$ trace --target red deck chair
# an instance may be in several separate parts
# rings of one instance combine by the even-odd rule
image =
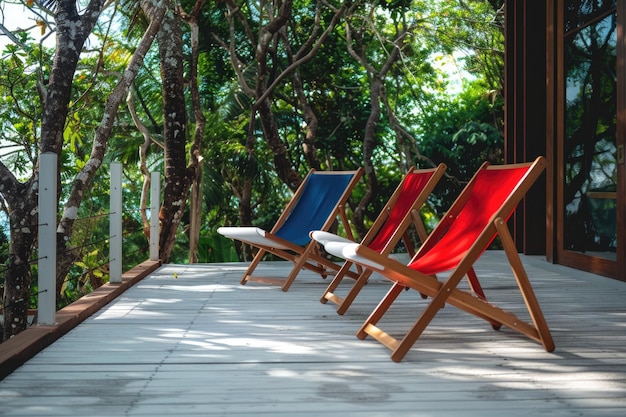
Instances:
[[[395,283],[358,332],[357,336],[362,339],[370,335],[392,350],[391,358],[395,361],[401,361],[440,309],[447,303],[486,320],[496,329],[504,325],[542,344],[546,351],[552,351],[555,345],[506,223],[520,201],[545,168],[545,160],[541,156],[532,163],[493,166],[483,165],[467,185],[443,219],[435,228],[407,266],[362,245],[330,242],[324,246],[327,251],[378,272]],[[531,320],[528,322],[467,291],[456,287],[496,236],[500,238]],[[377,323],[405,288],[412,288],[432,298],[430,302],[400,341],[377,327]],[[443,281],[438,280],[435,275],[450,270],[448,277]]]
[[[317,253],[317,243],[309,237],[310,230],[328,230],[339,216],[348,234],[350,230],[345,213],[345,205],[351,193],[363,174],[363,170],[360,168],[352,171],[319,171],[311,170],[281,215],[274,227],[269,232],[256,227],[220,227],[217,232],[230,238],[242,241],[259,249],[241,280],[241,284],[253,281],[282,285],[282,291],[287,291],[301,269],[309,269],[325,277],[328,270],[337,271],[339,266]],[[287,278],[260,277],[251,275],[267,252],[294,263],[293,268]]]
[[[410,256],[414,255],[413,245],[407,235],[407,231],[412,223],[416,228],[420,242],[425,242],[427,234],[419,213],[420,209],[446,171],[446,164],[440,164],[437,168],[417,170],[414,166],[409,170],[388,201],[371,227],[361,241],[361,245],[364,245],[377,252],[384,255],[390,254],[402,239]],[[330,301],[337,305],[337,313],[342,315],[346,312],[372,273],[371,269],[358,267],[359,274],[344,298],[340,296],[335,292],[354,263],[347,259],[324,292],[320,301],[324,303]],[[311,236],[319,242],[342,241],[342,239],[328,232],[314,231]]]

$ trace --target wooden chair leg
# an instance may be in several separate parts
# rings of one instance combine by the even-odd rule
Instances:
[[[248,279],[252,274],[262,259],[267,250],[262,249],[259,249],[259,250],[251,262],[240,282],[243,286],[244,285],[248,282]]]
[[[445,299],[449,296],[445,292],[441,292],[434,296],[432,300],[422,312],[420,316],[410,329],[392,351],[391,359],[396,362],[400,362],[415,343],[438,312],[445,304]]]
[[[294,265],[290,273],[284,282],[282,286],[282,291],[286,292],[288,290],[299,273],[305,266],[308,260],[309,253],[314,250],[315,241],[311,241],[305,248],[301,254],[297,255],[294,261]]]
[[[345,314],[345,313],[351,305],[362,288],[367,282],[372,273],[372,270],[365,269],[362,273],[352,286],[348,293],[343,299],[337,310],[337,314],[341,315]]]
[[[404,289],[406,287],[398,283],[395,283],[378,305],[370,315],[361,327],[357,333],[357,337],[360,339],[364,339],[369,333],[365,330],[370,326],[375,326],[378,322],[384,315],[389,308]]]
[[[551,352],[554,350],[555,346],[550,332],[536,297],[522,263],[514,242],[510,234],[507,226],[503,219],[496,219],[495,223],[499,233],[506,254],[528,310],[539,337],[546,351]]]
[[[325,304],[330,301],[336,304],[340,304],[341,300],[334,293],[345,276],[347,272],[351,267],[353,263],[347,260],[342,266],[328,286],[325,290],[320,300],[321,303]]]

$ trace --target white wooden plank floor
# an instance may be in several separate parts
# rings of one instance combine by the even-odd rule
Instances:
[[[0,416],[366,416],[498,416],[626,416],[626,283],[546,263],[541,257],[523,257],[525,264],[555,340],[557,350],[549,354],[538,344],[508,330],[493,331],[488,324],[450,306],[444,308],[401,363],[390,361],[388,350],[371,339],[359,340],[353,334],[390,285],[387,281],[374,276],[345,316],[336,316],[333,305],[318,302],[327,281],[303,271],[287,294],[274,286],[238,283],[246,264],[165,265],[155,272],[0,382]],[[521,306],[503,252],[486,252],[476,269],[489,298],[514,311]],[[405,332],[425,303],[415,292],[406,292],[380,324],[387,330]],[[285,276],[288,263],[263,263],[261,269]]]

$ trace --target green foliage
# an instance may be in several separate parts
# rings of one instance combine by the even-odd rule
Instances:
[[[448,165],[448,173],[455,179],[444,182],[445,187],[439,187],[437,195],[442,197],[436,204],[437,212],[443,212],[454,201],[464,182],[468,181],[483,162],[502,163],[504,141],[500,130],[494,126],[494,120],[498,120],[498,115],[503,107],[500,98],[494,101],[483,82],[479,80],[469,84],[467,88],[457,97],[441,97],[432,101],[418,118],[419,128],[419,146],[422,153],[438,163],[443,162]]]
[[[498,161],[502,152],[501,121],[502,103],[497,84],[484,72],[489,62],[498,72],[501,68],[502,38],[495,11],[490,4],[480,1],[465,2],[460,6],[457,2],[399,1],[381,1],[379,10],[363,22],[361,35],[375,67],[386,59],[388,36],[400,22],[409,22],[417,28],[408,39],[401,62],[391,70],[385,86],[389,103],[406,127],[414,132],[420,152],[435,162],[447,162],[452,173],[461,180],[467,180],[483,159]],[[238,199],[235,191],[243,178],[254,178],[255,225],[272,226],[289,195],[272,175],[272,154],[261,139],[261,131],[254,154],[247,154],[244,144],[249,102],[234,83],[232,70],[223,64],[230,58],[211,38],[212,31],[227,40],[226,27],[216,4],[205,14],[207,30],[203,31],[206,49],[201,62],[201,75],[215,83],[203,83],[203,95],[218,107],[210,109],[221,117],[211,117],[206,153],[210,166],[205,169],[205,201],[208,225],[236,224]],[[349,55],[346,47],[344,26],[340,25],[311,61],[297,68],[307,99],[319,121],[315,146],[325,169],[345,169],[361,165],[363,133],[370,109],[369,80],[365,69]],[[377,127],[378,146],[374,154],[374,162],[382,189],[378,199],[367,208],[367,218],[373,219],[402,176],[403,153],[384,113]],[[300,149],[304,140],[304,121],[291,83],[286,79],[274,95],[274,112],[293,164],[305,173],[306,169]],[[460,50],[479,81],[467,85],[459,97],[448,95],[449,87],[447,70],[432,59],[436,56],[444,58]],[[432,224],[458,193],[459,183],[451,181],[423,212],[425,222]],[[312,14],[307,1],[294,7],[293,20],[299,23],[291,34],[292,46],[297,45],[308,35]],[[237,32],[239,53],[243,60],[250,61],[255,52],[245,49],[246,40],[241,32]],[[279,47],[272,57],[276,70],[287,65]],[[492,42],[491,55],[479,48],[472,49],[472,45],[486,45]],[[364,190],[360,185],[353,195],[352,204],[362,197]],[[258,14],[244,10],[256,28]]]
[[[261,152],[264,143],[259,143],[261,150],[252,154],[247,153],[244,145],[246,120],[242,117],[229,122],[221,121],[218,115],[212,115],[208,124],[205,157],[203,168],[203,175],[204,203],[206,207],[206,234],[211,235],[217,226],[224,224],[238,224],[238,216],[237,203],[243,180],[250,179],[255,183],[253,187],[256,217],[255,224],[260,227],[266,227],[274,223],[281,212],[276,210],[277,206],[282,206],[288,192],[272,174],[271,157],[269,151]]]
[[[235,248],[233,241],[222,236],[215,232],[211,234],[201,237],[199,241],[199,262],[204,263],[238,262],[240,260]]]
[[[38,152],[39,131],[42,108],[37,88],[38,77],[44,80],[49,76],[49,69],[48,65],[52,59],[52,51],[29,42],[28,36],[24,33],[15,34],[25,43],[25,50],[10,43],[5,47],[0,60],[0,125],[0,146],[3,163],[18,177],[24,177],[31,171]]]
[[[401,27],[412,27],[412,33],[404,41],[401,60],[389,72],[384,84],[388,102],[402,124],[416,139],[419,152],[433,161],[448,163],[450,174],[465,182],[484,159],[499,163],[502,157],[502,109],[503,39],[495,2],[477,1],[381,0],[360,5],[359,33],[372,64],[378,68],[389,55],[391,36]],[[251,103],[238,86],[228,52],[216,39],[229,39],[230,34],[223,2],[205,2],[200,18],[199,78],[201,101],[207,122],[202,152],[203,222],[200,253],[208,259],[233,260],[232,247],[216,238],[215,228],[223,224],[237,224],[243,180],[253,180],[254,224],[271,228],[291,194],[273,172],[273,153],[265,143],[260,126],[256,126],[254,151],[249,153],[245,146]],[[345,25],[339,25],[312,59],[298,68],[306,98],[319,122],[315,144],[322,169],[351,169],[363,164],[363,133],[371,106],[367,71],[347,53]],[[64,133],[65,147],[62,157],[62,198],[89,154],[94,130],[100,121],[105,100],[133,49],[142,15],[134,13],[133,2],[121,2],[121,10],[127,18],[119,33],[100,30],[94,36],[106,46],[101,54],[85,55],[74,80],[72,103]],[[26,51],[9,44],[0,63],[0,115],[2,145],[17,145],[21,151],[1,157],[16,174],[27,175],[38,153],[41,106],[35,85],[38,74],[29,68],[39,68],[45,81],[52,53],[33,44]],[[138,209],[143,179],[137,169],[138,149],[143,140],[125,108],[121,108],[103,166],[113,161],[124,162],[124,212],[129,214],[125,222],[125,255],[132,261],[146,255]],[[72,245],[86,245],[81,260],[67,281],[78,282],[85,271],[96,271],[107,259],[107,222],[98,218],[108,210],[108,173],[106,167],[98,172],[78,216],[94,220],[76,222]],[[293,167],[304,175],[308,169],[302,150],[306,132],[304,116],[290,77],[285,77],[272,96],[275,119]],[[403,149],[384,110],[377,127],[377,145],[373,157],[381,190],[380,197],[367,208],[367,219],[373,219],[403,175]],[[146,58],[133,88],[138,116],[156,141],[162,137],[163,121],[158,52],[153,48]],[[286,41],[296,50],[311,32],[316,2],[296,0]],[[477,80],[466,84],[459,96],[447,94],[451,87],[444,63],[456,52],[463,52],[462,64]],[[422,211],[423,220],[430,226],[458,193],[459,184],[451,180]],[[254,49],[248,43],[245,31],[237,24],[234,33],[238,58],[249,66],[243,76],[255,80]],[[273,66],[267,83],[289,64],[286,51],[277,37],[275,50],[268,56]],[[185,214],[171,262],[186,262],[189,238],[185,229],[189,214]],[[258,3],[243,2],[241,11],[247,14],[251,28],[258,28],[262,17]],[[148,161],[150,171],[162,171],[163,151],[155,144],[149,148]],[[349,204],[353,206],[364,194],[365,187],[359,184]],[[68,285],[68,300],[82,291],[79,285]],[[324,10],[321,27],[328,25],[331,13]],[[188,11],[192,2],[180,3]],[[365,8],[377,5],[371,14]],[[195,121],[189,117],[191,133]]]

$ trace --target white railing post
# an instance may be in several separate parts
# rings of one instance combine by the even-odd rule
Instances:
[[[109,244],[109,272],[110,276],[109,283],[122,283],[122,163],[115,162],[110,164],[110,221]]]
[[[149,254],[151,261],[157,261],[159,258],[159,220],[160,198],[160,174],[157,172],[152,172],[151,175],[150,191],[151,189],[150,208],[150,231]]]
[[[38,204],[38,286],[38,300],[37,325],[54,325],[56,320],[56,225],[58,204],[57,199],[57,154],[50,152],[46,152],[40,155],[39,187]]]

